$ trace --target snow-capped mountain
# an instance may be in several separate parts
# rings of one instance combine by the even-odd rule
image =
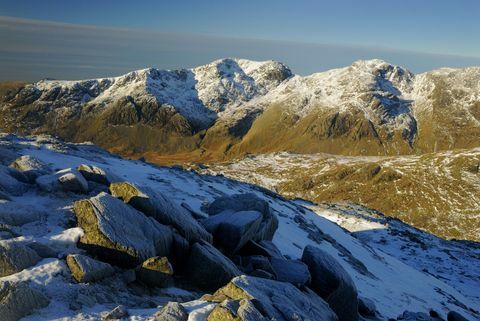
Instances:
[[[286,65],[272,61],[258,62],[241,59],[223,59],[192,69],[171,71],[151,68],[132,72],[120,77],[80,81],[62,81],[46,80],[3,91],[0,126],[9,132],[54,134],[70,141],[92,141],[110,150],[134,157],[144,156],[160,163],[164,155],[179,155],[180,159],[205,160],[232,158],[251,153],[290,151],[305,153],[320,152],[349,155],[389,155],[422,153],[448,149],[477,147],[480,134],[479,94],[480,68],[442,69],[416,75],[403,68],[379,60],[357,61],[350,66],[306,76],[293,75]]]
[[[22,137],[4,134],[0,136],[0,224],[0,314],[4,320],[52,320],[94,320],[122,318],[136,320],[290,320],[444,320],[449,314],[449,320],[479,319],[479,305],[477,266],[480,260],[478,245],[441,240],[396,221],[390,222],[379,213],[356,206],[319,206],[301,201],[291,201],[261,187],[228,179],[222,176],[201,175],[194,171],[184,171],[175,167],[160,167],[140,161],[125,160],[89,144],[69,144],[47,136]]]

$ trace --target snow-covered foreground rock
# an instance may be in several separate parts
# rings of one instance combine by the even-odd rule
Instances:
[[[25,249],[25,257],[17,257],[17,264],[0,278],[1,284],[9,284],[0,288],[0,311],[11,309],[11,303],[19,300],[3,289],[12,289],[12,283],[32,297],[22,312],[26,320],[99,320],[108,313],[132,320],[228,320],[235,317],[244,320],[335,320],[339,302],[352,307],[376,306],[374,319],[398,318],[405,311],[429,313],[434,311],[445,320],[449,312],[454,311],[471,320],[479,319],[480,299],[474,288],[479,288],[476,267],[480,261],[476,248],[465,246],[464,250],[471,250],[467,265],[445,263],[423,253],[415,260],[406,240],[405,248],[390,248],[374,241],[374,234],[355,235],[319,214],[327,209],[312,210],[298,202],[290,201],[260,187],[227,179],[221,176],[200,175],[195,172],[122,159],[89,144],[66,144],[46,136],[23,138],[4,134],[0,139],[0,162],[6,167],[23,155],[42,165],[42,170],[34,182],[19,170],[3,170],[0,182],[0,240]],[[141,194],[144,205],[161,195],[162,206],[148,207],[154,211],[146,214],[138,203],[134,204],[122,196],[123,202],[110,196],[110,181],[107,177],[115,177],[115,182],[126,181],[147,191],[155,191],[155,196],[148,198],[149,193]],[[158,221],[155,217],[168,210],[177,213],[189,228],[182,229]],[[68,172],[68,185],[59,180],[48,186],[61,186],[47,191],[39,186],[46,176],[59,178]],[[216,277],[216,282],[227,275],[230,279],[218,288],[205,290],[205,279]],[[293,274],[281,273],[285,281],[291,276],[294,284],[275,280],[279,264],[285,264]],[[449,268],[450,279],[426,269],[424,265]],[[428,253],[441,251],[440,245],[424,235]],[[331,282],[321,290],[315,285],[325,281],[320,269],[327,269]],[[99,168],[95,172],[104,178],[81,173],[87,168],[81,164]],[[337,221],[351,217],[351,213],[329,210],[338,215]],[[70,182],[87,180],[87,191]],[[385,231],[387,242],[390,235],[386,226],[379,223],[378,228]],[[157,286],[147,280],[157,277],[163,281]],[[234,245],[224,236],[229,233],[236,238]],[[328,258],[311,260],[311,253]],[[86,277],[92,281],[88,283],[77,283]],[[456,244],[444,241],[449,250]],[[171,301],[180,301],[180,305],[170,304],[162,310]],[[164,216],[164,222],[171,222],[171,216]],[[0,260],[0,269],[9,259]],[[314,248],[305,256],[304,248]],[[78,201],[87,202],[84,207],[78,206]],[[200,230],[199,238],[191,236]],[[355,313],[355,318],[368,319]],[[146,261],[137,268],[131,266]],[[9,320],[22,316],[17,313]],[[341,288],[335,284],[342,279]]]

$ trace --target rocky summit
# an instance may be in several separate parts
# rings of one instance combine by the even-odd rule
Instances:
[[[275,192],[256,185],[176,167],[162,167],[140,160],[123,159],[90,143],[74,144],[46,135],[21,137],[11,134],[0,134],[0,321],[64,320],[261,321],[323,320],[328,321],[383,320],[478,320],[480,316],[479,272],[480,248],[477,243],[444,240],[360,205],[319,204],[287,199]],[[267,89],[278,84],[287,73],[283,66],[274,63],[251,65],[240,62],[249,72],[245,79],[245,89],[253,78]],[[266,78],[260,77],[256,68],[285,71]],[[399,75],[400,71],[392,70],[392,75]],[[196,72],[209,73],[208,68]],[[100,88],[108,84],[98,81]]]

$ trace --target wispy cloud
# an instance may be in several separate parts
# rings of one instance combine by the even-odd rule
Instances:
[[[297,73],[306,74],[347,65],[358,59],[380,58],[404,66],[418,72],[443,66],[458,67],[473,65],[480,65],[480,58],[442,55],[404,51],[396,49],[355,46],[344,44],[316,44],[285,41],[273,41],[257,39],[239,39],[180,33],[169,33],[143,30],[83,25],[0,16],[0,40],[2,44],[0,51],[0,80],[12,79],[35,80],[47,77],[66,79],[76,79],[118,75],[138,68],[153,67],[172,69],[197,66],[222,57],[239,57],[258,60],[273,59],[286,63]]]

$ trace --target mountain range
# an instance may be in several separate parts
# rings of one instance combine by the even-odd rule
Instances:
[[[91,141],[111,151],[130,157],[143,157],[158,163],[170,162],[227,160],[253,154],[283,151],[302,153],[326,153],[346,155],[379,156],[418,154],[452,149],[477,147],[480,134],[480,68],[450,69],[444,68],[416,75],[404,68],[379,60],[356,61],[350,66],[304,76],[294,75],[290,69],[282,63],[271,61],[258,62],[241,59],[222,59],[196,68],[169,71],[151,68],[132,72],[119,77],[78,81],[43,80],[35,83],[5,83],[1,86],[0,127],[5,131],[23,134],[51,134],[73,142]]]

